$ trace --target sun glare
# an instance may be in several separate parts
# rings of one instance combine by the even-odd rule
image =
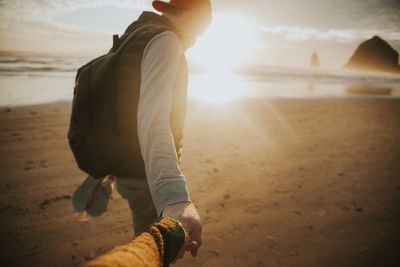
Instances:
[[[188,51],[188,58],[198,64],[202,65],[208,69],[230,69],[235,67],[250,59],[252,55],[253,49],[256,44],[256,35],[255,26],[247,19],[234,16],[222,15],[215,15],[209,28],[203,36],[199,37],[194,47]]]
[[[222,102],[232,100],[238,98],[244,94],[243,82],[231,72],[237,67],[251,61],[257,44],[256,31],[256,27],[247,19],[235,16],[221,15],[214,15],[212,23],[206,33],[198,39],[194,47],[187,51],[187,55],[189,60],[192,64],[201,68],[205,72],[195,75],[191,80],[191,88],[190,95],[199,98],[215,102]]]
[[[190,96],[203,100],[215,103],[220,103],[229,101],[237,99],[245,95],[246,91],[246,86],[244,82],[237,76],[232,73],[225,71],[208,71],[207,73],[199,75],[195,75],[191,77],[190,82],[190,90],[189,92]]]

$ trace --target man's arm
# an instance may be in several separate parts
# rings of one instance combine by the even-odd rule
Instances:
[[[173,89],[179,66],[183,53],[181,42],[174,33],[168,31],[160,34],[153,38],[146,47],[143,56],[141,72],[141,78],[140,97],[138,109],[138,135],[142,154],[145,164],[146,174],[150,189],[157,212],[159,217],[163,210],[169,205],[182,202],[190,202],[190,198],[188,192],[186,184],[186,180],[179,167],[174,141],[169,122],[172,103]]]
[[[142,60],[140,97],[138,111],[138,134],[142,156],[145,162],[146,174],[152,196],[158,215],[164,217],[170,216],[182,222],[190,237],[190,241],[185,243],[183,248],[175,260],[184,256],[185,251],[191,251],[192,256],[196,256],[199,248],[202,244],[202,227],[197,209],[191,201],[187,190],[186,179],[179,167],[174,141],[169,122],[172,103],[173,89],[183,51],[182,44],[176,35],[171,32],[164,32],[152,39],[146,47]]]

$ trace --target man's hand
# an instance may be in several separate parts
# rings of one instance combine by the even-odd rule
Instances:
[[[183,257],[186,251],[191,251],[192,256],[196,258],[199,248],[202,244],[202,227],[199,215],[196,208],[193,203],[189,202],[182,202],[180,203],[174,204],[166,207],[162,213],[160,217],[165,217],[169,216],[181,222],[183,226],[189,235],[189,240],[183,246],[181,250],[178,255],[172,263],[175,263],[178,259]]]

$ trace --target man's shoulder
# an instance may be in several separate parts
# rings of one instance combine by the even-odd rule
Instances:
[[[146,50],[152,49],[163,50],[166,52],[171,51],[177,50],[182,51],[182,44],[177,34],[172,31],[165,31],[158,34],[151,39],[146,48]]]
[[[176,33],[172,31],[168,30],[166,31],[164,31],[154,36],[151,40],[151,42],[162,42],[166,44],[173,44],[180,45],[180,40]]]

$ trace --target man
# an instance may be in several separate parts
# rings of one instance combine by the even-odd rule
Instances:
[[[129,55],[135,53],[141,56],[141,60],[128,76],[140,77],[140,86],[126,89],[131,92],[138,91],[137,104],[130,102],[123,106],[128,108],[130,114],[126,114],[126,109],[120,113],[124,119],[127,126],[133,129],[130,139],[140,144],[135,153],[142,157],[143,166],[135,166],[139,174],[143,167],[143,174],[136,177],[115,177],[118,192],[128,201],[132,214],[134,231],[136,236],[143,232],[148,226],[161,217],[172,217],[181,222],[189,234],[190,239],[185,244],[178,258],[183,257],[185,251],[191,251],[192,257],[196,256],[202,243],[202,228],[199,215],[188,194],[185,177],[179,168],[187,94],[187,68],[184,52],[195,43],[197,37],[203,33],[211,21],[211,5],[209,0],[172,0],[168,3],[161,1],[153,1],[153,7],[163,15],[150,12],[143,12],[137,21],[129,26],[126,34],[121,37],[122,43],[132,31],[137,36],[132,43],[129,53],[121,55],[127,60]],[[103,196],[97,193],[99,186],[95,186],[94,178],[88,177],[85,188],[83,184],[74,195],[74,207],[82,207],[74,210],[85,210],[96,215],[102,214],[106,207],[111,190],[105,190]],[[109,177],[103,181],[102,187],[108,188],[113,177]],[[84,192],[85,197],[79,199],[79,192]],[[133,61],[127,64],[134,65]]]

